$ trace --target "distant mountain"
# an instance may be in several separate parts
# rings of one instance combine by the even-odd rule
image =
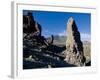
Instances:
[[[54,40],[66,40],[66,38],[68,37],[64,36],[55,35],[54,38]]]
[[[67,36],[64,36],[54,35],[54,39],[53,44],[58,45],[66,45],[66,42]],[[91,44],[91,42],[86,40],[82,40],[83,44],[86,44],[84,45],[89,44],[87,45]],[[49,40],[50,38],[51,37],[46,38]]]
[[[54,39],[53,44],[58,45],[66,45],[66,38],[68,37],[64,36],[54,35]]]

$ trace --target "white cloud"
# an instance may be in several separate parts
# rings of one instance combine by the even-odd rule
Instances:
[[[66,36],[67,35],[65,30],[59,33],[57,34],[60,36]]]
[[[82,33],[80,34],[81,36],[81,40],[84,41],[90,41],[91,39],[91,35],[86,33]]]
[[[81,39],[83,41],[91,41],[91,35],[87,33],[80,33]],[[60,36],[67,36],[67,34],[66,30],[64,30],[61,32],[55,34],[58,34]],[[54,34],[56,33],[54,31],[54,33],[49,32],[49,30],[46,30],[44,31],[45,35],[51,36],[49,35]]]
[[[80,33],[81,39],[83,41],[91,41],[91,35],[87,33]],[[60,36],[67,36],[67,34],[65,30],[60,33],[57,34]]]

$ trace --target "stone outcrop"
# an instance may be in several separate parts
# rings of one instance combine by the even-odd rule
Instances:
[[[67,26],[67,34],[66,47],[66,56],[65,61],[71,64],[73,64],[77,66],[83,66],[85,64],[85,60],[83,48],[83,44],[81,40],[80,33],[78,30],[77,26],[74,19],[71,17],[68,19]]]
[[[51,36],[51,40],[49,41],[48,42],[44,36],[42,36],[42,26],[35,20],[34,19],[34,15],[33,17],[32,12],[28,12],[27,15],[23,15],[23,38],[24,42],[26,40],[30,41],[28,40],[32,40],[34,43],[34,41],[43,45],[49,46],[49,45],[53,43],[53,35]]]

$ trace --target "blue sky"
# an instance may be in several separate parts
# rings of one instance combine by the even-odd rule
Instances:
[[[33,15],[35,20],[40,24],[41,24],[42,28],[42,35],[46,36],[47,37],[51,35],[51,34],[56,35],[64,35],[66,34],[67,22],[70,17],[73,17],[74,18],[79,31],[80,31],[81,35],[81,37],[83,40],[87,39],[85,40],[90,40],[91,30],[91,14],[87,13],[82,13],[68,12],[52,12],[48,11],[50,12],[44,11],[33,11]],[[24,13],[25,15],[25,10]]]

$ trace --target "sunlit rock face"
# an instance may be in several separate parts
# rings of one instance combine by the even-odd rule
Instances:
[[[77,26],[74,19],[71,17],[68,19],[67,26],[67,34],[66,47],[66,56],[65,61],[71,64],[73,64],[77,66],[83,66],[85,62],[85,59],[83,49],[83,44],[81,40],[80,33],[78,30]]]

